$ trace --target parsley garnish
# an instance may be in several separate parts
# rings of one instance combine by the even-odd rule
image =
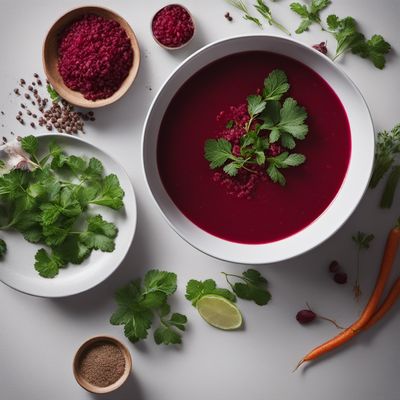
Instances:
[[[187,284],[186,289],[186,293],[185,298],[191,301],[193,306],[196,306],[197,301],[202,297],[206,295],[212,294],[221,296],[232,302],[236,302],[236,297],[230,290],[222,288],[218,288],[215,281],[211,279],[200,281],[191,279]]]
[[[115,296],[118,306],[117,310],[113,313],[110,319],[110,323],[114,325],[124,325],[124,332],[126,337],[134,343],[146,338],[151,327],[155,317],[159,320],[160,324],[154,332],[154,339],[157,344],[178,344],[182,343],[180,331],[184,331],[187,320],[186,316],[178,313],[174,313],[170,316],[170,307],[167,301],[169,296],[175,292],[177,287],[177,278],[175,273],[165,271],[151,270],[146,273],[142,286],[140,279],[135,280],[123,287],[117,290]]]
[[[233,154],[231,143],[224,139],[208,139],[204,145],[205,158],[209,161],[211,169],[222,167],[224,172],[230,176],[235,176],[241,168],[252,173],[256,173],[249,166],[256,164],[260,166],[265,166],[265,171],[273,182],[285,185],[286,181],[279,169],[298,166],[305,162],[305,155],[294,153],[290,154],[286,151],[274,157],[269,157],[265,154],[271,143],[279,142],[285,149],[292,150],[296,145],[296,140],[304,140],[308,132],[308,127],[305,123],[307,116],[305,109],[298,105],[297,101],[290,97],[286,98],[282,105],[280,101],[290,88],[286,74],[280,70],[274,70],[265,78],[263,92],[259,95],[251,95],[247,97],[247,108],[249,119],[245,127],[245,132],[240,141],[240,155]],[[253,126],[255,121],[260,121]]]
[[[104,252],[112,252],[115,247],[115,241],[118,231],[113,223],[105,221],[101,215],[88,215],[87,212],[91,204],[102,205],[117,210],[122,207],[124,193],[115,174],[104,176],[103,164],[95,158],[88,160],[82,157],[65,154],[61,147],[53,141],[49,146],[48,153],[40,158],[38,151],[39,143],[37,137],[27,136],[21,140],[18,154],[23,157],[28,169],[14,169],[0,177],[0,198],[2,205],[0,212],[1,230],[13,229],[21,232],[27,241],[48,246],[49,250],[42,248],[36,253],[34,266],[41,277],[52,278],[58,274],[60,268],[65,266],[69,263],[80,264],[88,257],[93,250],[100,250]]]
[[[314,23],[319,23],[320,25],[321,21],[319,13],[328,6],[332,2],[329,0],[312,0],[309,6],[305,4],[298,3],[298,2],[290,4],[291,10],[298,14],[301,18],[301,22],[299,26],[295,31],[298,35],[308,30],[310,26]]]
[[[245,3],[241,0],[226,0],[229,4],[241,11],[243,14],[243,18],[254,23],[259,27],[262,28],[262,24],[259,19],[251,15]]]
[[[390,208],[392,204],[397,185],[399,180],[400,170],[400,166],[394,165],[396,157],[400,152],[400,124],[398,124],[390,131],[382,131],[378,133],[374,166],[372,176],[369,185],[370,188],[375,188],[387,172],[391,169],[390,173],[383,192],[380,205],[383,208]]]
[[[333,14],[328,16],[326,21],[327,27],[324,26],[321,21],[320,12],[331,4],[331,0],[312,0],[309,6],[298,2],[290,4],[290,8],[301,17],[301,22],[295,33],[300,34],[307,30],[314,23],[319,24],[323,30],[333,35],[337,42],[337,47],[333,60],[350,51],[354,54],[358,55],[363,58],[368,59],[373,63],[376,68],[383,69],[386,61],[385,56],[391,49],[391,45],[380,35],[375,34],[368,41],[363,34],[358,31],[356,20],[352,17],[346,17],[342,19]]]
[[[371,243],[374,238],[374,234],[367,234],[359,231],[357,234],[352,236],[352,239],[357,246],[357,263],[356,278],[353,287],[353,291],[357,302],[362,293],[361,289],[359,276],[360,274],[360,252],[363,250],[369,249]]]
[[[60,99],[60,97],[57,91],[53,88],[51,84],[47,84],[46,89],[47,87],[47,91],[50,97],[53,102],[58,102]]]
[[[268,283],[266,279],[261,275],[259,271],[253,269],[249,269],[243,272],[241,276],[234,274],[227,273],[223,272],[225,276],[228,283],[236,295],[240,298],[254,301],[258,305],[266,305],[270,301],[271,297],[270,292],[266,289]],[[232,283],[230,279],[230,276],[241,281]]]

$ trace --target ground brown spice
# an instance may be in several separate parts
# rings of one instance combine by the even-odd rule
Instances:
[[[85,380],[94,385],[100,387],[106,387],[116,382],[123,374],[125,370],[125,359],[121,350],[115,345],[108,342],[98,342],[91,346],[82,353],[78,366],[78,372]]]

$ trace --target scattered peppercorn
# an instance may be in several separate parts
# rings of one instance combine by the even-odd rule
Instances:
[[[21,86],[25,85],[26,81],[25,80],[21,78],[20,80],[20,84]]]
[[[32,128],[36,128],[36,127],[34,122],[31,122],[30,124]]]
[[[15,94],[19,96],[20,94],[20,93],[18,88],[15,88],[14,91]]]
[[[227,13],[223,16],[230,22],[233,20],[233,19],[230,14],[229,12],[225,12]]]

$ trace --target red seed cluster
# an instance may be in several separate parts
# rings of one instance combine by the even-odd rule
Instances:
[[[87,100],[96,100],[108,98],[118,90],[128,74],[133,62],[133,52],[130,40],[123,28],[116,21],[105,19],[99,16],[88,14],[73,23],[63,31],[60,37],[58,50],[59,54],[58,69],[66,85],[71,89],[81,92]]]
[[[194,33],[194,26],[192,18],[184,7],[177,5],[168,5],[160,10],[154,17],[152,23],[152,29],[154,37],[162,44],[167,47],[180,47],[191,39]]]

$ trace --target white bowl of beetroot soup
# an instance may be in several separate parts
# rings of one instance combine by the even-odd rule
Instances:
[[[201,251],[217,258],[233,262],[259,264],[281,261],[301,254],[324,242],[345,222],[357,206],[367,187],[374,160],[374,132],[370,114],[362,95],[346,74],[325,56],[315,50],[296,41],[275,36],[253,35],[230,38],[215,42],[194,53],[171,74],[154,99],[146,119],[143,137],[143,167],[148,186],[160,210],[170,225],[182,238]]]

